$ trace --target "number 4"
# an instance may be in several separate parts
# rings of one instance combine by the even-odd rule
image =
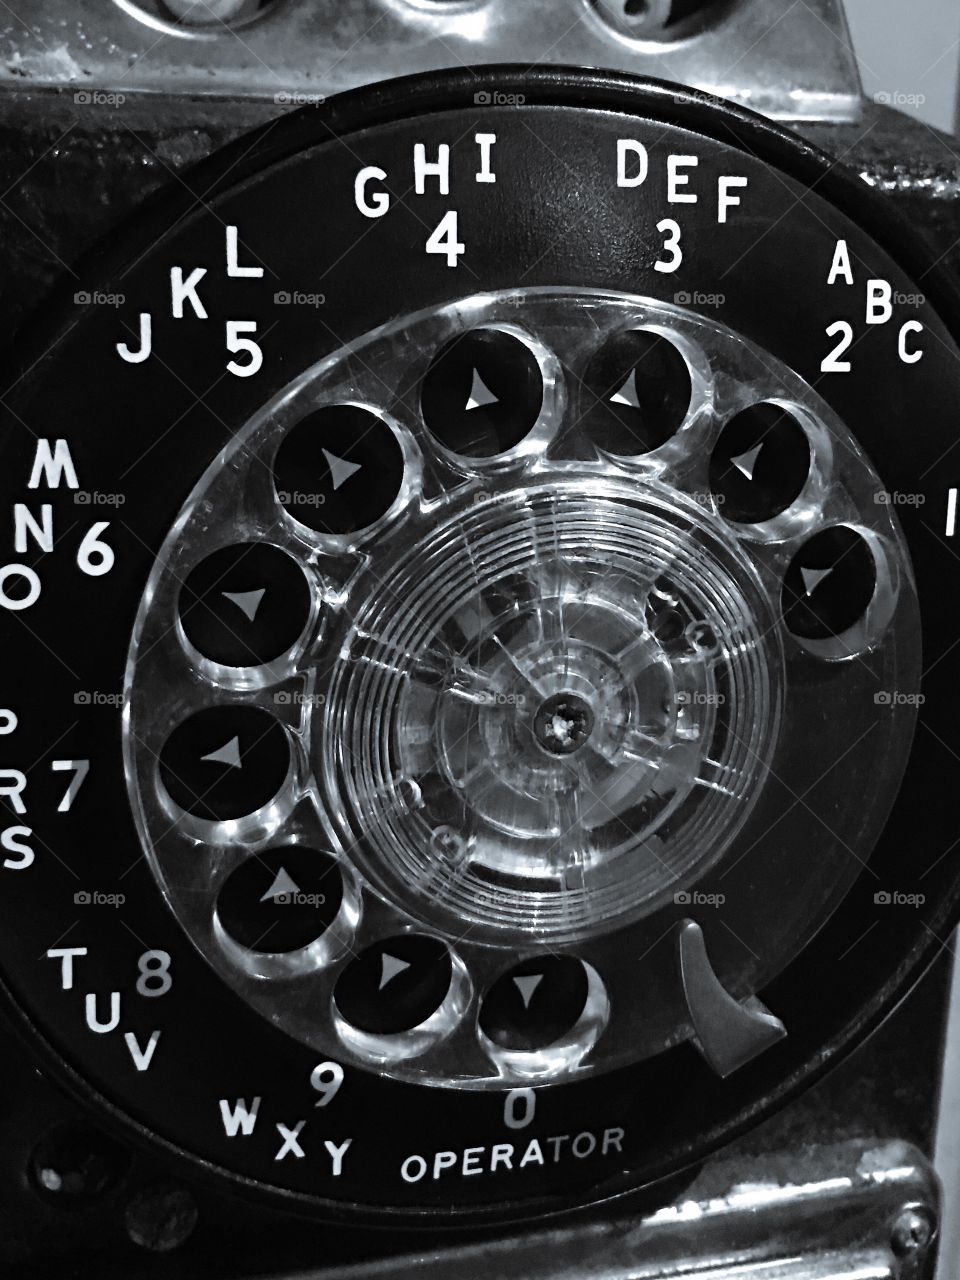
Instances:
[[[465,245],[458,241],[458,213],[454,209],[446,213],[426,242],[426,253],[446,255],[448,267],[456,267],[458,263],[458,258],[465,253]]]

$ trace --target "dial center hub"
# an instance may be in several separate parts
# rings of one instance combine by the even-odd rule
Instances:
[[[585,745],[592,734],[594,726],[594,713],[589,703],[577,694],[569,691],[563,691],[549,697],[542,702],[533,719],[533,732],[539,746],[550,755],[563,756],[572,754]]]
[[[616,922],[645,915],[721,854],[747,817],[778,725],[778,658],[769,603],[752,566],[711,516],[668,485],[558,469],[491,494],[456,502],[356,587],[357,608],[342,633],[314,743],[329,812],[340,814],[366,871],[396,902],[439,925],[467,919],[478,935],[522,931],[559,937],[596,935]]]

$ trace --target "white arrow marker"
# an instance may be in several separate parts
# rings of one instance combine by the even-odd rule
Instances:
[[[409,968],[411,964],[384,952],[381,958],[382,969],[379,990],[381,990],[395,977]]]
[[[819,570],[802,567],[801,572],[805,590],[808,597],[812,595],[823,580],[833,572],[832,568]]]
[[[485,384],[476,368],[474,368],[470,394],[466,406],[468,411],[473,409],[497,403],[498,399]]]
[[[520,993],[525,1008],[529,1008],[531,1000],[537,988],[544,978],[542,974],[516,977],[512,980]]]
[[[618,391],[610,397],[610,402],[637,409],[639,408],[639,398],[636,381],[638,372],[633,368]]]
[[[331,453],[325,449],[321,449],[331,474],[331,478],[334,490],[338,490],[342,485],[361,469],[360,464],[354,464]]]
[[[299,893],[299,887],[292,879],[282,866],[275,877],[273,882],[266,892],[260,897],[260,902],[272,901],[280,897],[289,896]]]
[[[236,768],[242,767],[238,737],[235,736],[222,747],[202,757],[200,761],[222,764]]]
[[[249,621],[253,622],[260,605],[265,594],[265,588],[246,592],[229,592],[225,591],[221,593],[226,599],[233,603],[248,617]]]
[[[763,448],[763,442],[754,448],[740,455],[730,458],[733,465],[752,483],[754,472],[758,458]]]

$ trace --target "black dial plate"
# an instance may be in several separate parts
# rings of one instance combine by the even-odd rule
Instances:
[[[525,106],[474,105],[481,79],[458,76],[352,97],[327,112],[307,110],[196,179],[197,206],[179,197],[89,271],[89,290],[124,295],[121,308],[60,309],[21,351],[4,401],[3,484],[7,505],[51,503],[58,537],[52,552],[8,550],[9,563],[29,565],[41,588],[35,604],[2,610],[5,674],[2,702],[18,719],[5,741],[5,766],[27,775],[23,798],[7,798],[0,963],[7,991],[34,1035],[81,1081],[137,1127],[217,1170],[323,1213],[475,1215],[529,1214],[615,1193],[671,1172],[787,1095],[875,1021],[952,923],[957,884],[948,850],[957,699],[952,675],[957,559],[946,525],[960,387],[960,354],[949,330],[950,297],[934,307],[935,277],[918,282],[894,259],[915,260],[866,197],[798,143],[750,118],[655,87],[559,74],[488,83],[525,94]],[[724,1081],[687,1044],[630,1069],[535,1091],[475,1092],[401,1084],[357,1068],[328,1064],[269,1025],[222,985],[165,908],[140,846],[124,787],[120,702],[131,629],[153,558],[196,480],[248,416],[307,365],[398,314],[481,291],[558,283],[639,294],[709,310],[810,381],[860,438],[893,497],[913,556],[923,616],[926,673],[917,739],[902,796],[869,864],[812,945],[761,995],[790,1029],[787,1039]],[[415,145],[451,145],[450,194],[411,191]],[[224,333],[234,321],[255,322],[264,365],[252,378],[228,373]],[[66,440],[78,485],[31,483],[39,440]],[[649,176],[641,188],[617,186],[617,141],[626,137],[649,148]],[[371,166],[389,175],[368,188],[393,195],[390,212],[374,221],[356,208],[357,172]],[[187,300],[183,319],[171,314],[171,268],[206,269],[197,289],[206,319]],[[103,521],[113,566],[103,574],[85,572],[76,559],[92,525]],[[454,267],[424,244],[452,208],[464,251]],[[866,325],[867,285],[884,279],[898,300],[890,323]],[[682,193],[698,193],[698,204],[669,202],[668,157],[697,157]],[[853,327],[849,373],[823,373],[822,364],[841,339],[825,332],[840,321]],[[683,263],[668,275],[654,266],[664,256],[665,218],[682,226]],[[118,341],[137,351],[143,311],[153,313],[153,358],[130,364],[117,356]],[[263,266],[262,277],[228,276],[225,228],[239,227],[239,266]],[[495,134],[495,183],[481,182],[477,134]],[[642,960],[651,981],[667,980],[674,964],[667,944]],[[827,807],[843,776],[826,762],[815,803]],[[840,240],[847,242],[854,284],[830,278]],[[68,807],[64,798],[79,761],[91,763]],[[719,222],[720,191],[739,198]],[[730,174],[748,185],[723,188]]]

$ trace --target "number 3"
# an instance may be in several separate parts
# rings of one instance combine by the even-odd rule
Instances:
[[[678,223],[672,219],[664,219],[656,226],[659,233],[667,233],[662,249],[671,256],[666,260],[660,260],[655,263],[655,270],[664,273],[671,273],[677,271],[683,260],[683,254],[680,246],[681,234],[681,229]]]

